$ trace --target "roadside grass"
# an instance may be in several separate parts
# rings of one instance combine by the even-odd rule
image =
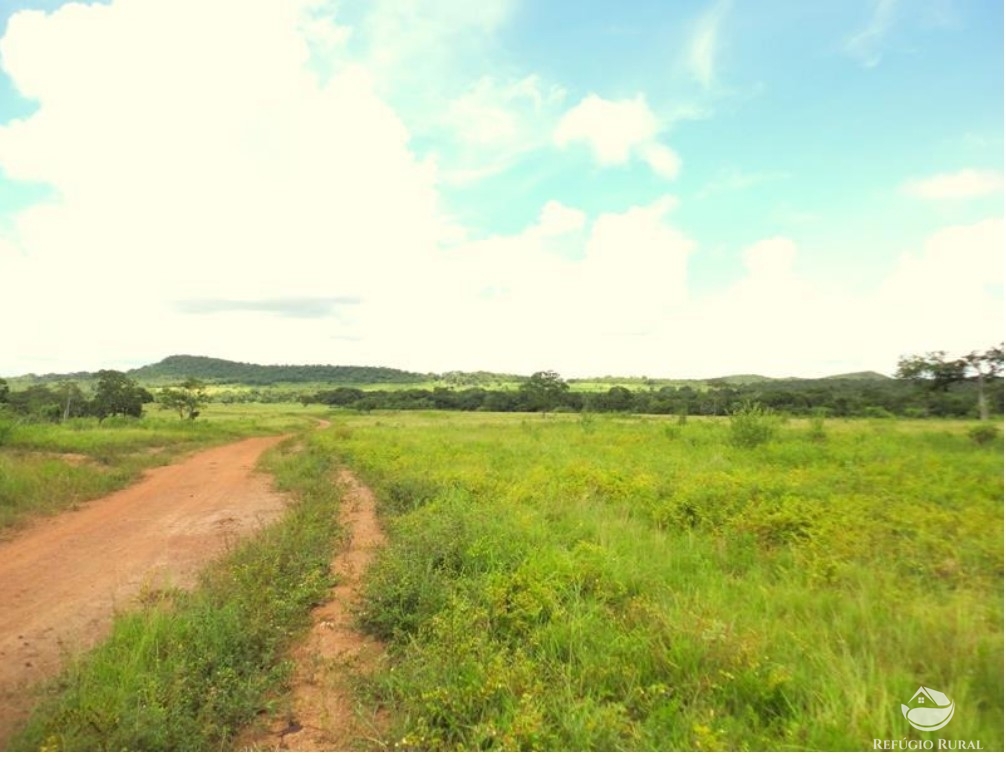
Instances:
[[[176,415],[151,407],[141,419],[110,418],[99,424],[95,419],[72,419],[63,424],[7,422],[0,445],[0,534],[17,528],[32,517],[59,512],[127,485],[148,468],[167,463],[186,453],[250,436],[275,434],[305,429],[315,425],[311,415],[325,414],[326,409],[320,406],[246,404],[242,405],[211,405],[198,420],[180,421]]]
[[[779,421],[771,439],[735,447],[728,422],[691,418],[685,427],[654,418],[593,416],[587,426],[575,415],[513,417],[484,414],[337,415],[330,435],[343,459],[377,490],[390,540],[367,577],[361,625],[390,642],[391,662],[367,686],[371,700],[385,704],[396,721],[389,743],[399,750],[866,750],[881,738],[977,740],[987,751],[1003,748],[1003,450],[974,442],[965,423],[930,421]],[[958,703],[952,723],[927,736],[909,727],[900,709],[921,684],[942,691]]]
[[[331,585],[329,563],[339,534],[338,513],[339,494],[332,475],[332,453],[321,432],[312,432],[285,442],[264,457],[264,467],[275,475],[277,488],[293,494],[288,514],[207,568],[194,592],[174,591],[138,610],[118,617],[108,641],[71,663],[49,687],[48,694],[21,733],[12,740],[9,750],[121,751],[215,751],[228,749],[238,731],[266,707],[267,696],[274,693],[291,671],[283,658],[291,639],[310,622],[309,609],[324,599]]]

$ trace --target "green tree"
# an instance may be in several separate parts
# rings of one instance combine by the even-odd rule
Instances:
[[[91,403],[91,409],[100,421],[112,415],[121,415],[138,417],[142,415],[144,403],[153,401],[152,395],[135,381],[122,372],[111,370],[102,370],[97,373],[98,378],[95,396]]]
[[[186,419],[192,420],[198,417],[201,411],[209,401],[206,385],[203,381],[190,376],[178,386],[163,389],[158,396],[158,400],[162,409],[170,409],[178,412],[180,419]]]
[[[951,385],[964,379],[967,363],[961,359],[948,359],[946,351],[935,351],[922,355],[914,355],[904,356],[899,359],[896,377],[924,384],[933,390],[946,391]]]
[[[524,398],[528,409],[532,411],[548,411],[560,406],[569,387],[559,374],[553,371],[540,371],[535,373],[520,386],[520,393]]]
[[[87,404],[84,394],[76,383],[68,381],[59,384],[59,393],[61,400],[61,421],[65,422],[68,418],[81,416],[86,412]]]
[[[982,421],[989,419],[988,404],[985,388],[986,381],[994,378],[1001,377],[1003,373],[1004,355],[1004,344],[1000,343],[984,352],[973,351],[963,358],[968,370],[974,373],[977,380],[979,416]]]
[[[982,352],[974,351],[962,357],[954,359],[948,358],[946,351],[930,352],[924,355],[903,356],[899,361],[896,377],[924,384],[928,388],[935,391],[946,391],[954,384],[974,378],[978,389],[978,403],[979,415],[982,420],[988,420],[988,404],[985,387],[987,381],[1001,376],[1003,372],[1003,343]]]
[[[0,378],[0,405],[7,403],[9,392],[9,386],[8,382],[4,379]]]

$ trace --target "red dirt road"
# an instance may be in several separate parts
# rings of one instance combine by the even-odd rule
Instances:
[[[190,587],[195,583],[200,568],[234,544],[235,540],[275,520],[285,509],[284,497],[272,489],[270,477],[253,471],[259,455],[285,437],[253,438],[202,452],[177,463],[148,471],[141,481],[121,491],[83,505],[78,511],[47,519],[0,545],[0,749],[27,717],[35,701],[33,688],[42,680],[59,672],[65,654],[75,654],[93,646],[107,635],[115,612],[130,607],[141,593],[171,586]]]

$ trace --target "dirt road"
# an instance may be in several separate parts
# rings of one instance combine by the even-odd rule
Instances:
[[[168,586],[191,587],[201,567],[234,544],[236,539],[278,518],[286,505],[283,496],[272,489],[269,477],[253,470],[260,455],[284,436],[250,439],[204,451],[177,463],[148,471],[140,482],[124,490],[83,505],[79,510],[46,520],[0,545],[0,748],[4,747],[12,732],[26,719],[34,702],[33,688],[43,679],[59,673],[63,656],[90,648],[107,635],[115,612],[133,605],[140,594]]]
[[[329,602],[313,610],[313,628],[291,654],[295,667],[286,709],[266,727],[251,727],[236,745],[243,750],[332,751],[372,750],[382,748],[375,740],[385,723],[385,716],[366,712],[354,697],[352,683],[354,676],[367,673],[378,666],[384,647],[376,640],[356,629],[352,608],[359,598],[361,581],[378,548],[386,542],[378,521],[374,494],[345,469],[338,476],[344,490],[341,507],[341,521],[346,530],[346,544],[335,556],[331,568],[338,581]]]

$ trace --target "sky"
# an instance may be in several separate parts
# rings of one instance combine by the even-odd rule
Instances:
[[[988,348],[1003,339],[1003,4],[986,0],[547,0],[114,0],[68,4],[54,0],[0,0],[0,375],[134,368],[177,353],[269,364],[379,365],[423,372],[553,370],[568,378],[606,375],[693,379],[739,373],[809,377],[870,370],[893,375],[900,356],[943,349],[955,355]]]

